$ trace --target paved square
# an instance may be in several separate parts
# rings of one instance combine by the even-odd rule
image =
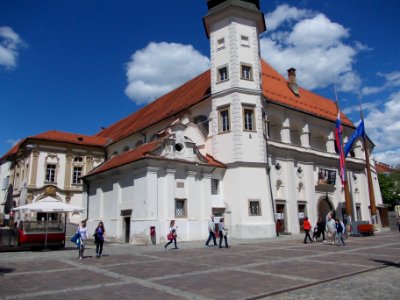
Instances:
[[[339,247],[322,243],[302,244],[303,235],[283,237],[260,241],[240,240],[230,240],[231,247],[226,249],[204,247],[204,241],[179,243],[180,250],[165,250],[162,245],[138,246],[123,244],[105,244],[104,256],[96,259],[93,245],[88,245],[83,261],[76,259],[77,254],[76,250],[63,250],[43,252],[34,251],[0,252],[0,299],[60,299],[64,298],[85,299],[259,299],[264,297],[282,299],[304,297],[303,299],[318,298],[327,293],[333,293],[332,286],[341,286],[335,282],[344,282],[348,290],[341,289],[339,294],[349,298],[375,299],[367,289],[362,293],[362,279],[371,284],[370,277],[383,276],[388,272],[391,277],[384,280],[380,277],[372,284],[377,288],[381,287],[383,294],[390,297],[381,299],[397,299],[400,292],[398,285],[400,281],[400,234],[392,232],[383,232],[371,237],[352,237],[347,240],[347,246]],[[386,280],[397,283],[395,287],[387,287]],[[352,283],[360,285],[355,289],[350,288]]]

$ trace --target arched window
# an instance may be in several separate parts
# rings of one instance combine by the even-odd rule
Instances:
[[[142,142],[144,141],[141,140],[137,141],[137,142],[135,146],[136,147],[138,147],[142,145],[144,143]]]
[[[294,127],[290,129],[290,137],[291,143],[292,145],[301,146],[301,132],[298,128]]]
[[[130,150],[129,146],[125,146],[123,152],[126,152]]]
[[[198,116],[194,117],[194,121],[193,119],[194,124],[196,124],[201,132],[205,137],[207,137],[209,133],[209,121],[207,117],[203,115]]]
[[[268,123],[268,132],[270,140],[281,141],[281,135],[282,123],[278,120],[274,119],[270,119]]]
[[[312,132],[310,138],[310,145],[312,149],[318,150],[326,152],[327,150],[327,137],[325,136],[320,132]]]

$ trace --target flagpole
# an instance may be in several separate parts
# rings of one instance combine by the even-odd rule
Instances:
[[[366,134],[364,134],[363,137],[363,145],[365,156],[367,174],[370,203],[371,216],[372,222],[373,224],[377,224],[377,218],[376,205],[374,191],[371,172],[370,162],[369,149],[367,143]],[[361,98],[361,97],[359,98],[360,112],[361,122],[365,121],[364,120],[362,107]]]
[[[351,201],[351,197],[348,184],[346,166],[346,161],[345,156],[343,161],[344,169],[344,182],[342,182],[344,188],[345,196],[345,205],[347,218],[348,220],[347,225],[346,232],[349,232],[350,225],[352,221],[353,210],[352,207]],[[335,81],[333,80],[335,96],[336,100],[336,108],[337,106],[338,117],[341,123],[340,109],[337,94]],[[342,141],[340,141],[340,145],[341,149],[338,149],[339,153],[340,157],[340,153],[344,153],[343,145]],[[339,169],[340,171],[340,166]]]

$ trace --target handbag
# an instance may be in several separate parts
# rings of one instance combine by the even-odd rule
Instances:
[[[71,238],[71,242],[76,243],[81,236],[79,232],[75,233]]]
[[[171,232],[167,235],[167,239],[170,241],[172,241],[174,238],[174,236],[172,232]]]

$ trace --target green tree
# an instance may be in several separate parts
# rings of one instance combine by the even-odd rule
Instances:
[[[395,204],[400,204],[400,171],[396,169],[389,174],[378,174],[378,178],[382,196],[384,204],[387,204],[391,210],[393,209]]]

